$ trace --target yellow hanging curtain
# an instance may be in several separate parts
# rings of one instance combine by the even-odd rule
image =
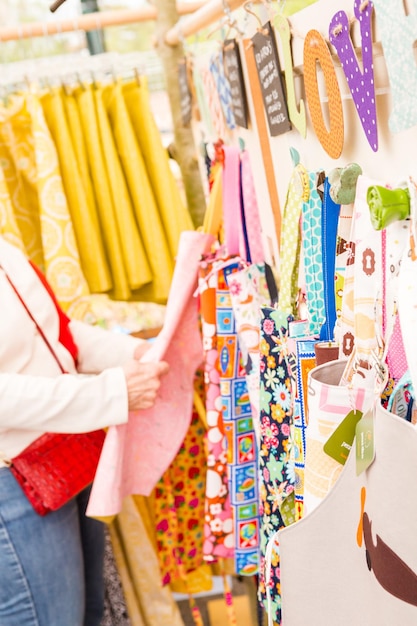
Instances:
[[[98,86],[94,90],[94,96],[98,125],[106,170],[108,174],[108,178],[112,201],[115,209],[116,223],[120,238],[123,243],[122,250],[123,258],[130,287],[133,291],[152,281],[152,275],[134,217],[132,205],[123,171],[116,148],[105,106],[105,94],[107,90]]]
[[[19,229],[10,197],[9,192],[3,171],[0,167],[0,233],[8,242],[17,247],[26,254],[26,252],[21,233]]]
[[[25,139],[33,146],[33,155],[36,171],[36,188],[39,200],[39,210],[44,258],[46,275],[63,309],[67,310],[70,305],[79,298],[87,296],[89,292],[88,286],[82,271],[73,227],[60,174],[57,153],[43,114],[42,108],[38,97],[33,94],[28,94],[26,98],[27,108],[27,113],[31,121],[31,135]]]
[[[92,177],[90,169],[85,136],[83,130],[76,98],[73,92],[63,90],[61,94],[69,130],[81,178],[86,196],[86,200],[89,208],[89,212],[93,213],[98,216],[98,210],[96,196],[93,188]]]
[[[127,181],[138,226],[152,273],[152,283],[135,293],[135,298],[139,299],[165,303],[168,297],[174,264],[170,252],[152,188],[150,184],[144,162],[132,125],[123,96],[121,83],[117,83],[104,90],[103,96],[117,148]]]
[[[73,145],[62,98],[61,90],[53,89],[42,96],[41,101],[46,120],[57,150],[62,178],[69,209],[77,241],[82,267],[91,292],[96,293],[109,291],[112,285],[111,278],[105,253],[95,205],[89,202],[84,187]]]
[[[111,294],[115,300],[129,300],[131,293],[123,261],[122,246],[117,227],[104,158],[97,121],[93,93],[90,86],[76,88],[73,93],[76,102],[88,160],[87,168],[91,171],[92,184],[97,202],[97,210],[113,283]],[[65,93],[64,100],[70,108],[72,103],[67,102],[69,97]],[[83,172],[83,164],[79,161],[80,169]],[[80,159],[80,150],[76,156]],[[77,139],[74,135],[74,145]],[[71,121],[74,125],[74,117]]]
[[[180,233],[185,230],[194,230],[194,226],[190,215],[182,200],[178,185],[170,168],[168,154],[162,143],[160,132],[156,125],[151,109],[146,77],[140,77],[140,85],[136,82],[127,83],[123,88],[124,96],[136,136],[139,145],[147,168],[149,180],[154,191],[156,200],[171,252],[172,258],[176,257]]]
[[[22,236],[27,250],[33,260],[44,270],[61,306],[65,311],[76,300],[89,294],[88,286],[82,272],[77,246],[60,174],[56,150],[47,126],[38,97],[32,92],[17,100],[10,110],[6,111],[8,118],[0,126],[0,132],[7,137],[7,147],[14,160],[14,166],[18,174],[18,184],[23,184],[27,206],[17,208],[20,219]],[[31,225],[35,232],[36,240],[40,234],[41,254],[33,255],[33,233],[29,232]],[[31,241],[31,246],[27,245],[26,240]]]
[[[27,138],[31,136],[31,122],[26,110],[24,98],[20,96],[9,98],[7,107],[0,107],[0,155],[2,167],[9,193],[12,202],[17,224],[19,228],[25,249],[30,259],[42,269],[45,268],[43,256],[38,196],[35,186],[36,182],[36,173],[31,144],[27,142]]]

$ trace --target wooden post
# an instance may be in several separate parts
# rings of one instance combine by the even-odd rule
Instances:
[[[181,170],[188,207],[195,227],[202,226],[206,206],[204,192],[194,138],[191,128],[183,125],[180,100],[180,93],[178,75],[178,65],[184,58],[184,49],[181,41],[175,46],[168,45],[165,41],[165,33],[178,22],[179,17],[175,0],[154,0],[154,5],[157,11],[156,26],[156,46],[163,65],[166,82],[166,86],[172,114],[174,135],[174,155]]]

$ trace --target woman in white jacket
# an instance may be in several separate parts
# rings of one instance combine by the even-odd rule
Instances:
[[[103,609],[102,565],[103,561],[103,528],[102,523],[84,516],[89,492],[84,492],[58,510],[41,517],[36,513],[10,471],[8,461],[20,453],[45,432],[66,433],[88,432],[127,421],[129,412],[149,408],[154,404],[160,384],[160,378],[168,369],[166,362],[141,364],[139,359],[147,348],[147,343],[131,336],[116,334],[69,319],[58,309],[48,286],[22,253],[0,237],[0,626],[99,626]],[[66,372],[62,373],[48,346],[48,341]],[[44,333],[47,341],[39,333],[24,304]]]

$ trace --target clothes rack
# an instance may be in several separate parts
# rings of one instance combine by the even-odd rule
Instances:
[[[243,6],[246,0],[211,0],[205,3],[199,8],[184,19],[180,19],[172,28],[168,30],[165,36],[165,43],[171,46],[176,46],[186,37],[192,35],[202,28],[206,27],[233,11]]]
[[[100,29],[112,26],[120,26],[128,24],[155,20],[157,15],[157,9],[150,5],[146,5],[134,10],[115,10],[86,14],[70,19],[28,23],[0,28],[0,42],[59,34],[66,32],[71,32],[79,30],[88,31]],[[203,3],[197,0],[194,2],[178,2],[177,7],[179,15],[186,15],[194,12],[200,8]]]

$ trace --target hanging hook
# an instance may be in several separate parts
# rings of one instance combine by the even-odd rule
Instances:
[[[53,14],[65,1],[66,0],[55,0],[50,6],[50,10]]]
[[[257,31],[265,35],[269,34],[269,31],[265,28],[264,27],[259,17],[254,11],[249,8],[252,4],[252,0],[247,0],[243,5],[243,10],[244,8],[245,12],[254,17],[258,23],[259,27],[258,25]]]

